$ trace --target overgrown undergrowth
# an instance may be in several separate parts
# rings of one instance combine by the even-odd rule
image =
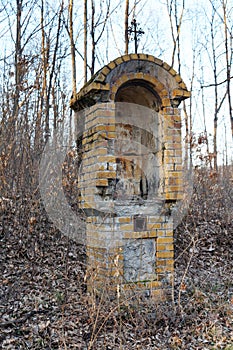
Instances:
[[[1,198],[1,248],[0,261],[1,265],[0,284],[0,343],[3,349],[140,349],[193,349],[197,350],[214,349],[233,350],[233,190],[232,169],[220,169],[219,174],[212,174],[205,170],[195,173],[193,198],[187,215],[175,232],[175,270],[174,301],[159,303],[152,299],[142,301],[137,297],[133,301],[124,297],[112,300],[107,289],[102,296],[95,294],[87,294],[85,288],[85,252],[83,247],[63,236],[48,221],[42,207],[36,199],[26,196]]]

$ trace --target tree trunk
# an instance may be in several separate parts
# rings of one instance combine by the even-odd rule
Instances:
[[[129,0],[126,0],[125,9],[125,54],[128,54],[129,40],[128,32],[128,28],[129,12]]]
[[[41,27],[41,50],[42,72],[42,85],[40,95],[40,100],[39,104],[40,106],[36,115],[37,115],[35,125],[35,129],[34,148],[35,158],[37,159],[39,158],[42,147],[43,142],[42,139],[43,135],[42,130],[42,117],[44,109],[44,101],[46,101],[47,95],[47,61],[47,50],[45,37],[44,22],[44,0],[41,0],[41,19],[40,23]]]
[[[61,2],[60,9],[58,19],[58,23],[57,28],[55,45],[53,53],[53,59],[52,57],[51,67],[48,85],[47,92],[46,104],[45,121],[45,141],[47,141],[49,137],[50,133],[50,122],[49,118],[50,114],[50,99],[52,88],[53,81],[55,70],[57,56],[59,44],[61,26],[61,22],[62,16],[63,11],[64,1]]]
[[[84,0],[84,83],[88,82],[87,81],[87,0]]]
[[[92,47],[92,51],[91,68],[91,75],[95,74],[94,73],[95,67],[95,45],[96,47],[95,38],[95,5],[94,0],[91,0],[92,11],[91,24],[91,29]]]
[[[232,111],[231,94],[231,61],[229,56],[228,35],[227,19],[226,10],[226,1],[224,0],[222,0],[223,12],[224,33],[225,35],[225,55],[226,59],[227,75],[227,93],[228,99],[229,113],[231,125],[232,141],[233,139],[233,115]]]
[[[22,10],[23,0],[16,0],[17,9],[16,22],[17,20],[16,29],[16,33],[15,54],[15,90],[14,97],[13,112],[12,127],[12,131],[10,132],[13,132],[12,137],[14,137],[16,131],[15,129],[18,115],[19,107],[20,88],[22,79],[22,56],[21,35],[21,28],[22,30],[21,24]]]
[[[75,47],[73,35],[73,0],[70,0],[69,3],[69,27],[70,41],[71,53],[72,71],[72,91],[74,97],[76,94],[76,66],[75,51]]]
[[[211,27],[211,40],[212,46],[213,62],[213,66],[214,82],[215,86],[214,89],[215,101],[214,120],[214,132],[213,136],[214,160],[214,170],[217,171],[217,137],[218,117],[218,93],[217,74],[217,60],[216,55],[215,44],[214,37],[215,39],[214,32],[214,22],[215,10],[212,16]]]
[[[181,65],[180,56],[180,34],[183,17],[185,5],[185,0],[183,0],[182,5],[182,9],[179,17],[178,19],[177,6],[177,0],[173,3],[173,0],[167,0],[167,9],[169,17],[171,32],[173,44],[173,49],[172,53],[171,66],[173,67],[175,63],[176,52],[177,52],[178,68],[178,73],[180,74]],[[174,12],[174,21],[173,18],[173,10]],[[173,8],[174,5],[174,10]]]

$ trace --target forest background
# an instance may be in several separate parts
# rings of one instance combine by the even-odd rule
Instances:
[[[232,160],[232,146],[233,124],[231,95],[232,91],[232,76],[231,67],[233,58],[232,43],[232,19],[233,11],[232,2],[227,0],[206,0],[202,1],[178,0],[155,1],[143,0],[126,1],[120,0],[85,0],[81,2],[71,1],[32,1],[20,0],[13,1],[1,0],[0,15],[0,27],[1,49],[0,57],[1,93],[1,166],[0,170],[2,181],[12,189],[18,186],[15,182],[20,181],[20,187],[36,178],[29,173],[38,167],[38,162],[48,137],[66,120],[70,120],[67,125],[72,125],[72,115],[69,108],[70,95],[81,88],[86,81],[99,69],[116,57],[135,51],[134,43],[128,31],[134,18],[145,33],[139,37],[138,52],[148,53],[160,58],[172,66],[182,77],[191,92],[191,99],[183,105],[184,140],[188,148],[194,164],[207,165],[216,169],[218,164],[229,164]]]
[[[0,210],[0,301],[0,345],[6,349],[200,349],[233,349],[232,313],[233,297],[232,273],[233,195],[232,177],[233,123],[232,109],[233,5],[231,0],[59,0],[0,0]],[[70,135],[73,127],[73,115],[69,107],[70,99],[96,71],[117,57],[135,51],[135,43],[128,34],[134,18],[143,32],[138,43],[138,52],[151,54],[168,63],[180,74],[191,93],[191,98],[181,105],[183,124],[184,159],[190,167],[196,167],[193,183],[193,194],[187,215],[175,232],[175,272],[173,302],[158,307],[152,300],[142,305],[124,301],[120,304],[106,298],[99,299],[94,290],[90,296],[85,293],[85,250],[78,244],[63,236],[49,220],[41,202],[38,178],[39,163],[46,143],[57,129]],[[70,200],[76,200],[69,192],[76,183],[72,175],[75,165],[75,149],[68,153],[68,176],[64,183]]]

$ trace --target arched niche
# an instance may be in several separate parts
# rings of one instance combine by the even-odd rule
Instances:
[[[157,112],[160,110],[161,106],[161,100],[158,94],[154,90],[152,85],[147,82],[140,80],[135,79],[125,83],[120,86],[115,96],[115,102],[121,102],[132,103],[144,106],[153,109]]]
[[[123,104],[122,110],[121,114],[127,113],[129,117],[127,124],[120,124],[116,123],[116,128],[118,137],[122,143],[125,142],[125,153],[133,154],[133,150],[130,149],[130,145],[134,143],[142,145],[145,149],[149,150],[153,154],[158,153],[158,139],[154,136],[159,134],[159,112],[161,109],[162,102],[160,97],[150,82],[139,79],[134,79],[126,82],[119,86],[116,92],[114,101],[116,104],[116,122],[119,109],[118,104]],[[157,157],[143,157],[139,154],[134,154],[134,160],[131,160],[128,166],[125,157],[117,158],[118,167],[116,171],[117,175],[117,179],[125,192],[128,187],[131,191],[131,196],[140,197],[145,200],[148,198],[148,191],[157,195],[159,183],[159,169]],[[138,114],[141,120],[139,126],[135,123],[135,118],[139,119]],[[150,131],[143,127],[145,123],[151,126]],[[153,173],[148,179],[149,170],[152,166]],[[140,163],[140,171],[137,170],[137,163]],[[137,117],[135,114],[138,110]],[[127,185],[132,183],[132,186]]]

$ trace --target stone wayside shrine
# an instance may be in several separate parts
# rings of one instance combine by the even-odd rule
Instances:
[[[121,294],[127,291],[141,291],[147,295],[159,296],[166,295],[172,284],[174,265],[172,208],[183,198],[182,163],[181,120],[179,105],[181,101],[189,97],[190,93],[179,75],[166,63],[150,55],[142,54],[129,54],[116,59],[97,72],[71,100],[71,107],[75,112],[75,120],[77,129],[78,171],[79,207],[86,215],[87,287],[103,290],[107,285]]]

